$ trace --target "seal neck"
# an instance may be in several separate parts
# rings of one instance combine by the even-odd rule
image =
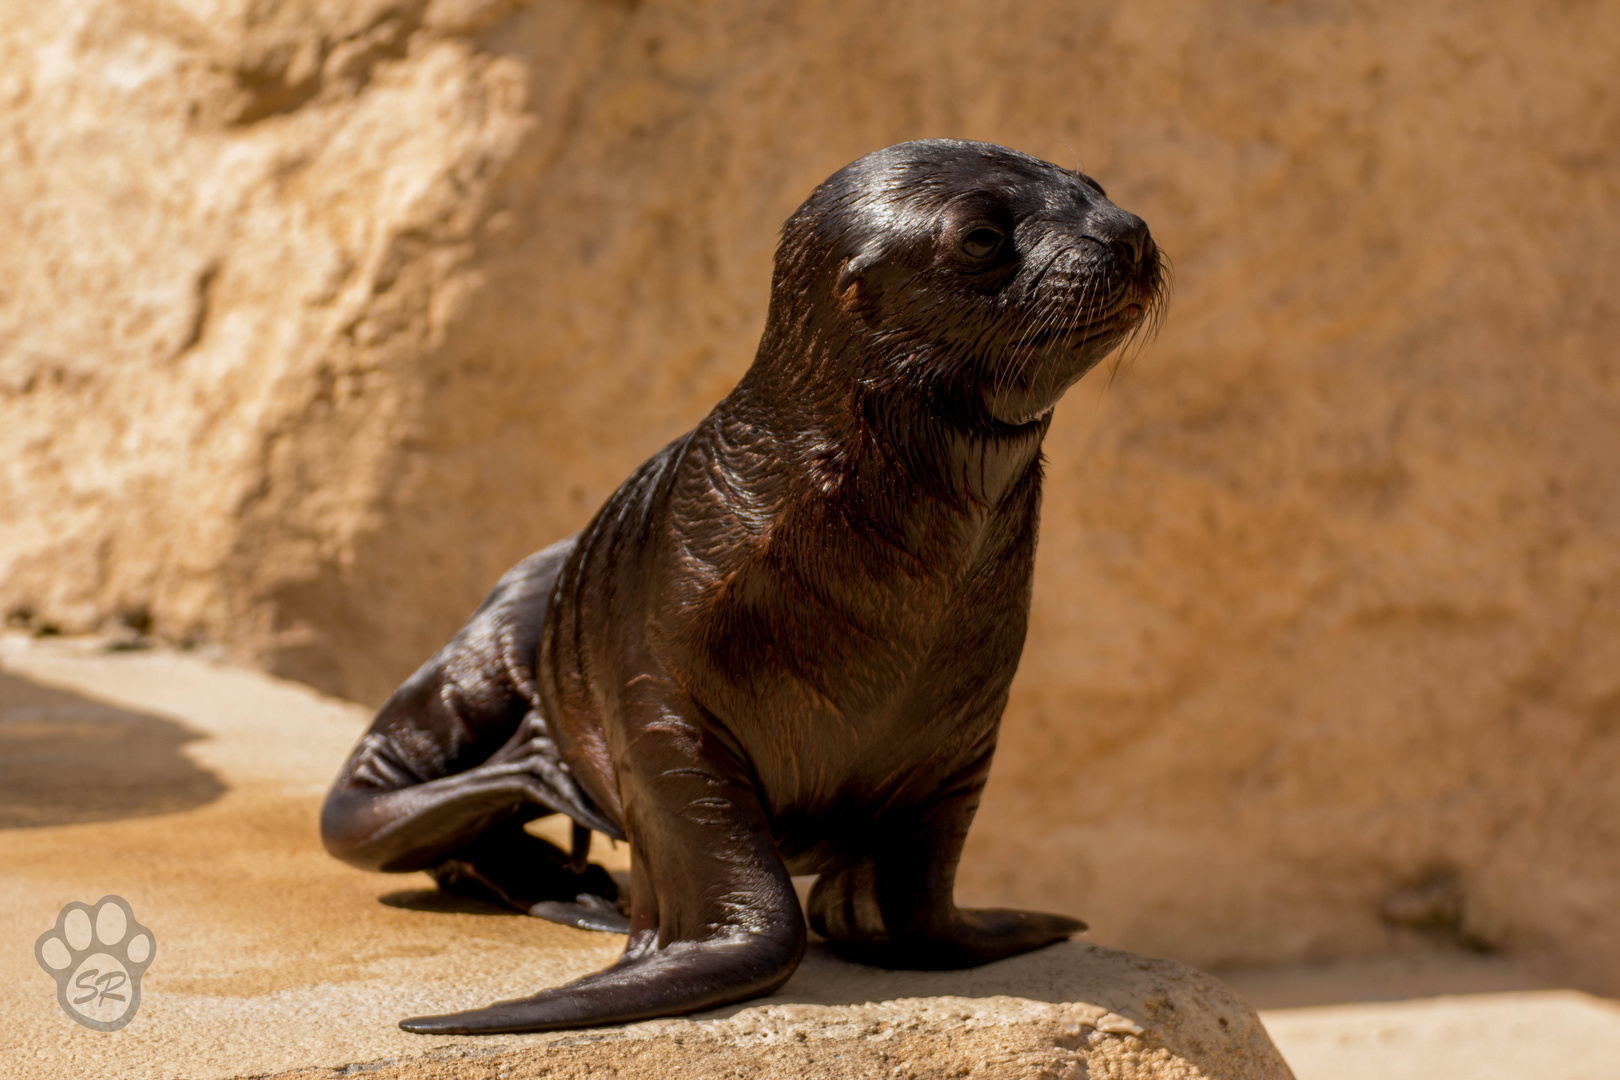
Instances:
[[[892,467],[905,473],[911,482],[931,489],[937,497],[966,508],[993,509],[1020,483],[1031,476],[1038,483],[1041,445],[1052,418],[1049,412],[1023,425],[1002,425],[979,417],[961,415],[954,409],[931,407],[937,403],[887,395],[873,395],[860,402],[866,425],[892,460]]]
[[[767,489],[794,490],[832,495],[836,491],[859,492],[870,514],[882,517],[909,517],[919,497],[968,513],[992,510],[1025,481],[1039,485],[1040,448],[1051,421],[1050,411],[1021,426],[999,423],[979,409],[979,394],[953,394],[945,387],[921,388],[854,378],[793,380],[786,384],[754,378],[752,372],[717,409],[715,417],[724,436],[715,446],[728,460],[727,476],[753,476],[763,497]],[[764,470],[757,456],[768,446],[771,462]],[[802,370],[825,370],[832,365],[806,363]]]

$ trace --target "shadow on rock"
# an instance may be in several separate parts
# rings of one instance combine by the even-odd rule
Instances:
[[[131,711],[0,671],[0,828],[29,828],[150,816],[195,808],[217,799],[226,789],[217,777],[189,760],[180,748],[202,737],[173,720]]]
[[[378,897],[378,902],[389,907],[422,912],[521,917],[520,912],[492,901],[443,891],[435,888],[392,891]]]

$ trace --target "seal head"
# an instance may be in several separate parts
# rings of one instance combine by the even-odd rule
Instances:
[[[1051,411],[1064,391],[1161,308],[1164,279],[1160,252],[1143,220],[1111,203],[1095,179],[1003,147],[952,139],[903,143],[866,156],[829,177],[786,223],[777,259],[772,311],[751,379],[792,391],[814,381],[849,381],[925,404],[937,415],[971,430],[1035,423]]]

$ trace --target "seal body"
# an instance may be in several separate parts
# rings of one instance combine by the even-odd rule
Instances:
[[[1063,915],[957,908],[952,896],[956,865],[987,774],[1027,625],[1040,496],[1042,439],[1060,395],[1160,307],[1160,255],[1143,222],[1113,205],[1090,178],[997,146],[939,140],[901,144],[860,159],[823,183],[784,226],[766,329],[754,363],[738,386],[695,429],[642,465],[580,534],[530,558],[509,573],[462,634],[386,704],[329,796],[322,829],[333,853],[374,869],[432,869],[444,884],[473,879],[535,914],[630,934],[619,963],[569,985],[475,1011],[403,1022],[419,1032],[524,1031],[614,1023],[711,1007],[771,991],[789,977],[804,951],[806,924],[789,875],[816,874],[808,923],[847,956],[890,967],[966,967],[1043,946],[1084,928]],[[626,925],[613,882],[581,857],[586,828],[629,839],[634,856]],[[577,824],[572,858],[521,831],[523,819],[566,812]]]

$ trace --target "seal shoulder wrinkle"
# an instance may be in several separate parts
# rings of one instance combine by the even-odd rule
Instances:
[[[808,923],[845,956],[881,966],[943,968],[979,965],[1070,937],[1084,925],[1063,915],[956,907],[954,872],[985,781],[1028,620],[1041,484],[1040,445],[1062,393],[1163,309],[1161,256],[1143,221],[1111,204],[1090,178],[996,145],[936,139],[902,144],[865,156],[825,180],[784,225],[765,329],[752,367],[705,419],[636,472],[581,533],[531,556],[506,575],[458,635],[384,704],[330,791],[321,822],[327,849],[355,865],[386,871],[430,870],[444,889],[477,893],[548,919],[629,934],[624,954],[612,967],[567,985],[473,1011],[403,1020],[406,1030],[428,1033],[520,1032],[610,1024],[709,1008],[773,991],[801,960]],[[634,859],[628,895],[588,855],[592,831],[631,841]],[[523,823],[556,812],[575,822],[569,853],[526,833]],[[820,875],[803,912],[789,875]]]

